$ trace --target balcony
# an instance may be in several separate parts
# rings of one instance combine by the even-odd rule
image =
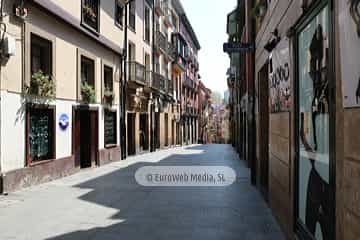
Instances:
[[[164,23],[166,27],[171,28],[175,25],[173,25],[172,14],[170,4],[168,1],[166,4],[165,2],[165,6],[164,11],[165,9],[164,16],[165,16],[164,19]]]
[[[165,79],[162,75],[157,73],[153,73],[152,82],[152,83],[151,87],[159,91],[161,91],[165,92],[166,90],[166,86]]]
[[[191,79],[188,77],[186,77],[184,82],[184,86],[191,89],[195,89],[196,87],[195,81]]]
[[[174,95],[174,85],[172,80],[170,79],[168,79],[167,90],[168,94],[172,96]]]
[[[169,60],[172,61],[175,59],[176,53],[175,55],[176,50],[173,44],[169,42],[167,42],[166,55]]]
[[[134,82],[139,84],[144,85],[147,83],[146,74],[146,70],[145,66],[137,62],[128,62],[129,72],[129,79],[128,77],[129,82]]]
[[[185,40],[180,33],[176,33],[172,35],[172,43],[174,47],[174,51],[173,70],[177,73],[182,73],[186,71],[186,66],[187,62],[186,58],[187,44]]]
[[[156,31],[155,42],[154,46],[157,51],[158,49],[158,54],[164,54],[167,59],[171,61],[173,61],[175,57],[175,49],[172,43],[171,43],[167,41],[167,37],[162,33],[160,31]]]
[[[166,8],[167,0],[155,0],[155,13],[159,16],[163,16],[165,13]]]
[[[168,46],[167,48],[168,43],[167,39],[165,35],[159,31],[156,31],[155,40],[155,48],[159,50],[164,54],[168,53],[167,52],[167,50]]]
[[[192,106],[190,105],[192,104],[187,104],[189,105],[185,107],[185,109],[184,113],[189,116],[197,116],[198,112],[196,108]]]

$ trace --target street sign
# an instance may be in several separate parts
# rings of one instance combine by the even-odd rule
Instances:
[[[224,43],[223,46],[223,51],[226,53],[246,52],[247,52],[251,51],[255,49],[255,47],[253,43]]]

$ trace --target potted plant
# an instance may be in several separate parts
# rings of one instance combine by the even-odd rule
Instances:
[[[114,94],[113,90],[112,90],[109,88],[105,88],[104,95],[104,99],[105,103],[112,104],[114,99]]]
[[[81,90],[82,100],[87,103],[95,103],[96,99],[95,95],[95,91],[94,87],[90,85],[86,82],[82,82],[81,86]]]
[[[50,100],[54,100],[56,97],[56,87],[55,82],[51,79],[49,75],[45,74],[42,70],[38,70],[38,71],[33,73],[31,77],[30,85],[26,86],[26,90],[27,94],[44,98]]]

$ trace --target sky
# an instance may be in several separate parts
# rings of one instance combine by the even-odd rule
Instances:
[[[227,79],[226,72],[230,65],[230,61],[227,54],[223,53],[222,46],[227,40],[226,28],[227,14],[236,8],[236,0],[180,0],[183,6],[200,43],[201,47],[199,54],[199,60],[201,80],[205,85],[213,91],[219,91],[223,95],[224,91],[227,90]]]

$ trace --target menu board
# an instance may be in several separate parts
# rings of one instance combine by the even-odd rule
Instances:
[[[104,125],[105,143],[105,145],[115,144],[117,143],[116,134],[116,112],[105,111]]]

